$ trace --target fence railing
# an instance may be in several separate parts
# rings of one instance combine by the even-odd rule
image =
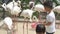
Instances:
[[[24,23],[22,22],[29,23],[33,23],[28,20],[20,19],[21,18],[16,18],[15,22],[20,23]],[[60,20],[56,20],[56,28],[59,29],[60,29]],[[43,19],[42,21],[44,21]]]

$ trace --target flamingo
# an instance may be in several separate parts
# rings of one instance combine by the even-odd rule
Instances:
[[[22,11],[21,16],[24,16],[25,18],[28,17],[30,18],[30,21],[32,21],[31,17],[32,17],[34,11],[29,9],[25,9],[27,10],[23,10],[23,13]]]
[[[44,11],[44,6],[41,4],[37,4],[34,6],[34,10],[40,12],[40,11]]]
[[[60,6],[57,6],[53,8],[53,11],[60,13],[59,10],[60,12]]]
[[[32,19],[31,19],[34,11],[30,9],[27,9],[23,10],[23,11],[20,16],[24,16],[25,21],[27,16],[29,18],[31,18],[28,20],[32,22]],[[24,27],[25,23],[23,23],[23,34],[24,34]],[[28,22],[27,24],[27,34],[28,34]]]
[[[6,17],[3,21],[6,25],[7,24],[8,27],[11,31],[13,22],[12,19],[10,17]]]
[[[6,11],[10,11],[8,12],[12,14],[10,15],[18,15],[21,11],[21,7],[22,6],[18,7],[18,3],[20,3],[20,1],[19,0],[16,2],[13,0],[14,1],[7,4],[6,6],[5,2],[2,6]]]
[[[9,30],[11,34],[12,32],[12,28],[13,28],[12,24],[13,24],[12,18],[8,17],[6,17],[6,18],[0,21],[0,27],[3,25],[7,25],[5,26],[7,29],[7,34],[8,32]]]

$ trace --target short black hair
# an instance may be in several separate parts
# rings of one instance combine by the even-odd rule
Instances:
[[[43,5],[52,9],[53,9],[53,2],[54,1],[48,0],[44,2]]]
[[[45,33],[45,26],[42,24],[38,24],[36,27],[36,33]]]

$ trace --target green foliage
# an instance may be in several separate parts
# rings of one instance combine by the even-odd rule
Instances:
[[[33,16],[36,16],[38,19],[39,14],[40,13],[36,11],[36,12],[33,13]]]
[[[60,3],[57,3],[60,1],[54,0],[53,1],[56,5],[56,6],[60,5]]]

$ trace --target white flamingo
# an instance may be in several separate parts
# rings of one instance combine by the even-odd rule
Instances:
[[[29,19],[30,17],[29,21],[32,22],[32,16],[34,11],[30,9],[27,9],[23,10],[23,11],[20,16],[24,16],[25,21],[27,16]],[[27,34],[28,34],[28,21],[26,25],[27,25]],[[24,34],[24,27],[25,23],[23,23],[23,34]]]
[[[12,16],[13,15],[18,15],[21,11],[21,7],[22,6],[18,7],[18,3],[20,3],[20,1],[19,0],[16,2],[13,0],[14,1],[7,4],[6,6],[5,2],[2,6],[5,10],[10,12]]]
[[[26,17],[30,18],[30,21],[32,21],[31,17],[32,17],[34,11],[30,9],[25,9],[27,10],[23,10],[23,13],[22,11],[21,16],[24,16],[26,19]]]
[[[53,11],[60,13],[60,6],[57,6],[53,8]]]
[[[6,17],[3,21],[6,25],[7,24],[8,27],[11,31],[13,22],[12,19],[10,17]]]
[[[12,29],[13,27],[12,24],[13,24],[13,22],[12,19],[10,17],[6,17],[6,18],[0,21],[0,27],[2,27],[5,26],[4,28],[7,28],[7,33],[12,33]],[[3,25],[3,26],[2,25]],[[6,25],[6,26],[5,25]],[[9,31],[9,32],[8,32]]]
[[[44,6],[42,4],[38,4],[34,6],[34,10],[40,12],[40,11],[44,11]]]
[[[10,17],[7,17],[1,21],[0,22],[0,26],[3,26],[1,25],[6,24],[9,30],[13,29],[12,28],[13,21],[12,20]]]

